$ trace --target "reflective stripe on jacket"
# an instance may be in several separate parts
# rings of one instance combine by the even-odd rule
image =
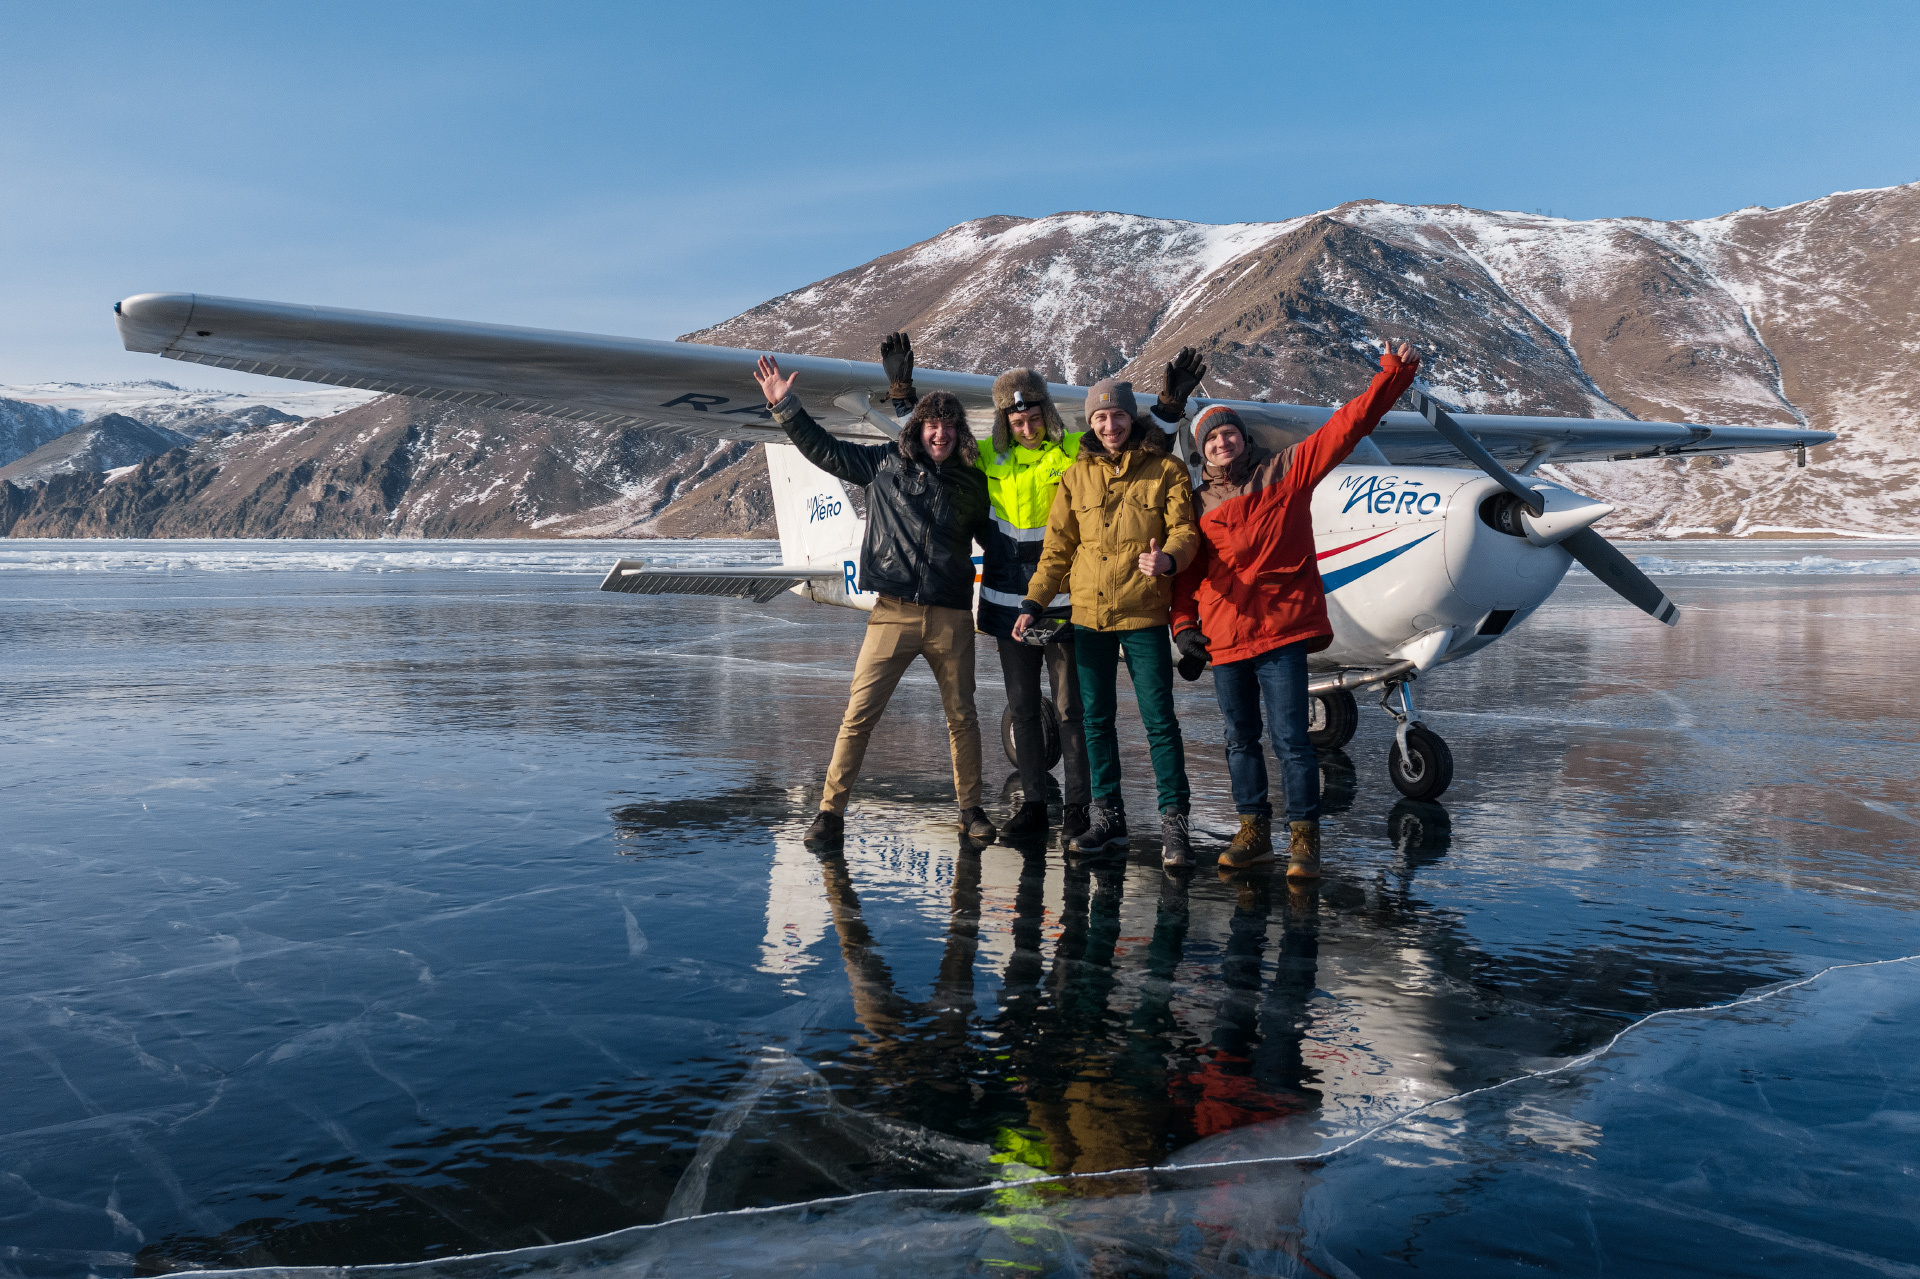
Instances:
[[[984,633],[1008,639],[1043,549],[1047,523],[1061,475],[1068,470],[1081,451],[1082,433],[1072,433],[1059,443],[1044,441],[1038,449],[1016,445],[1003,456],[983,448],[976,466],[986,475],[991,510],[990,523],[978,538],[983,552],[978,628]],[[1064,618],[1070,614],[1067,595],[1058,592],[1048,603],[1048,616]]]
[[[1073,624],[1101,631],[1120,631],[1168,625],[1172,594],[1172,577],[1140,574],[1137,559],[1153,540],[1173,559],[1176,573],[1187,566],[1196,550],[1191,481],[1186,467],[1166,454],[1170,438],[1144,413],[1123,451],[1111,455],[1090,431],[1083,437],[1080,455],[1061,478],[1049,516],[1043,552],[1026,591],[1028,600],[1048,599],[1070,580]]]
[[[1418,366],[1404,366],[1389,352],[1367,390],[1339,410],[1307,439],[1274,454],[1257,451],[1241,460],[1235,477],[1209,478],[1197,492],[1199,542],[1197,554],[1176,580],[1171,624],[1175,635],[1197,624],[1208,641],[1213,664],[1241,661],[1305,639],[1311,652],[1326,648],[1333,640],[1313,537],[1311,502],[1314,487],[1367,436],[1413,380]]]

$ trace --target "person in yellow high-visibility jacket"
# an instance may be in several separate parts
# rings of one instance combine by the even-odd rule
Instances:
[[[976,534],[983,550],[977,623],[979,631],[995,637],[1009,703],[1023,794],[1023,805],[1000,828],[1004,836],[1042,836],[1049,827],[1043,723],[1042,668],[1049,676],[1064,769],[1062,839],[1070,840],[1088,828],[1090,794],[1069,602],[1064,588],[1047,611],[1042,643],[1022,643],[1011,638],[1025,591],[1040,554],[1059,478],[1078,456],[1084,432],[1068,433],[1043,375],[1019,367],[1002,374],[993,385],[995,416],[990,447],[981,449],[976,465],[986,475],[992,522]],[[891,400],[897,413],[910,412],[918,398],[912,383],[913,354],[907,334],[895,333],[883,340],[880,356],[889,376]]]

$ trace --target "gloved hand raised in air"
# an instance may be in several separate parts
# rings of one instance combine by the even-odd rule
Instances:
[[[1174,645],[1182,655],[1176,667],[1179,673],[1186,681],[1196,681],[1210,660],[1209,643],[1199,627],[1195,626],[1184,630],[1174,637]]]
[[[1200,384],[1208,370],[1194,347],[1185,347],[1167,364],[1157,404],[1159,411],[1156,415],[1168,422],[1176,422],[1185,415],[1187,399]]]
[[[889,398],[897,400],[917,400],[913,382],[914,357],[909,336],[905,331],[898,331],[883,337],[880,348],[881,362],[889,380]]]

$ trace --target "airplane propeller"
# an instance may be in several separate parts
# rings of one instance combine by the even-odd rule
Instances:
[[[1637,566],[1588,525],[1613,508],[1596,504],[1557,512],[1551,511],[1545,493],[1526,485],[1522,478],[1509,472],[1442,407],[1418,381],[1409,392],[1416,409],[1445,440],[1511,493],[1525,513],[1515,531],[1542,545],[1557,543],[1626,601],[1668,626],[1678,625],[1678,608]],[[1574,524],[1573,532],[1560,533],[1554,525]]]

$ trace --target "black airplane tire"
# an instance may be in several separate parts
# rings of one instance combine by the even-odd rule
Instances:
[[[1453,761],[1450,749],[1441,737],[1421,725],[1415,724],[1409,728],[1407,735],[1408,758],[1404,758],[1397,741],[1391,749],[1388,764],[1389,776],[1396,788],[1409,799],[1425,801],[1435,800],[1449,788],[1453,774]]]
[[[1351,692],[1343,689],[1337,689],[1324,694],[1309,694],[1309,740],[1318,751],[1340,750],[1350,742],[1357,729],[1359,714],[1356,700]]]
[[[1057,766],[1062,756],[1059,728],[1059,718],[1056,708],[1050,699],[1042,698],[1041,706],[1042,732],[1046,758],[1045,770],[1050,771]],[[1001,729],[1003,748],[1009,763],[1018,768],[1019,762],[1014,733],[1013,709],[1009,705],[1003,713]]]

